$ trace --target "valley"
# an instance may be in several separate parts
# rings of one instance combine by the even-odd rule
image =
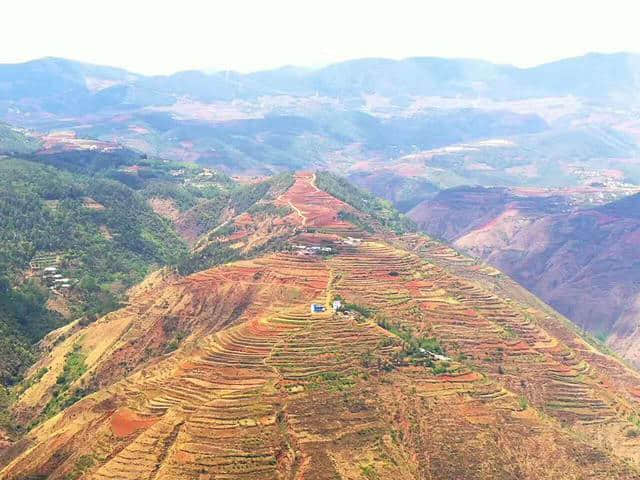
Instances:
[[[540,192],[512,189],[459,188],[445,191],[415,207],[409,214],[421,227],[463,251],[487,261],[503,271],[571,319],[574,323],[604,340],[615,350],[636,364],[638,359],[633,338],[638,327],[636,306],[638,293],[638,248],[637,237],[640,226],[637,214],[639,194],[624,190],[618,191],[619,198],[615,200],[616,190],[587,189]]]
[[[354,181],[372,175],[367,184],[376,195],[392,195],[384,185],[393,176],[403,206],[407,211],[436,190],[464,185],[503,186],[568,187],[593,182],[639,184],[640,172],[637,167],[638,137],[637,54],[590,54],[526,69],[474,60],[421,57],[394,60],[379,58],[356,59],[315,69],[292,67],[250,73],[186,71],[164,76],[145,76],[120,69],[49,57],[15,65],[0,65],[0,82],[10,86],[0,94],[0,119],[17,126],[48,132],[44,141],[72,135],[110,144],[119,144],[154,157],[197,164],[231,174],[264,176],[298,169],[325,169],[341,173]]]
[[[214,241],[252,256],[181,275],[168,267],[152,274],[130,292],[128,304],[88,325],[72,324],[45,337],[45,354],[32,368],[12,410],[16,419],[35,426],[1,453],[1,478],[278,478],[423,478],[567,479],[636,478],[640,475],[638,415],[640,411],[640,375],[583,337],[574,326],[496,269],[463,255],[429,237],[409,231],[396,233],[384,225],[392,218],[328,174],[297,173],[292,182],[259,201],[250,222],[246,212],[232,217],[236,229],[216,232]],[[78,399],[50,418],[45,407],[65,397]],[[267,237],[280,238],[272,251],[253,250],[251,246]],[[323,313],[310,312],[311,303],[326,305]],[[319,186],[353,200],[347,204]],[[334,313],[331,302],[340,298],[343,308]],[[372,214],[353,207],[357,203],[370,206]]]

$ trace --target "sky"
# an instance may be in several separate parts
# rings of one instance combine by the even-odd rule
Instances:
[[[638,29],[640,3],[633,0],[538,0],[534,1],[512,0],[367,0],[296,0],[182,0],[178,1],[120,0],[23,0],[3,3],[0,24],[0,63],[16,63],[46,56],[53,56],[121,67],[143,74],[167,74],[187,69],[254,71],[288,65],[316,67],[343,60],[365,57],[404,58],[414,56],[427,56],[477,58],[525,67],[591,52],[640,51],[640,33]]]

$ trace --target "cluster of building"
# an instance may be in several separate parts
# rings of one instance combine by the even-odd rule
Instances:
[[[43,269],[42,277],[44,282],[46,283],[50,290],[54,291],[65,290],[71,288],[71,279],[67,278],[60,274],[56,266],[50,266]]]
[[[296,251],[298,255],[305,255],[332,254],[337,252],[339,246],[341,245],[358,246],[362,241],[361,239],[352,237],[349,236],[340,240],[339,242],[333,243],[333,246],[316,246],[296,244],[293,245],[294,250]]]
[[[35,255],[30,262],[31,271],[30,276],[41,276],[43,282],[53,293],[61,294],[70,290],[74,282],[73,280],[64,276],[60,271],[59,267],[61,256],[61,252],[49,252]]]
[[[312,246],[298,245],[294,245],[294,247],[297,251],[298,255],[312,255],[324,253],[327,254],[333,253],[334,249],[330,247]]]
[[[310,305],[310,309],[311,313],[321,313],[326,312],[327,308],[324,304],[313,303]],[[339,311],[342,307],[342,304],[340,300],[334,300],[332,303],[332,310],[335,312]]]

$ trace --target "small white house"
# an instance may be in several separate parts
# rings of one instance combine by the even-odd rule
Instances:
[[[423,348],[419,348],[419,352],[424,355],[428,355],[429,356],[436,360],[443,361],[448,361],[452,360],[449,357],[432,352],[427,350]]]
[[[332,304],[333,310],[336,311],[340,310],[340,309],[342,306],[342,304],[340,300],[334,300]]]

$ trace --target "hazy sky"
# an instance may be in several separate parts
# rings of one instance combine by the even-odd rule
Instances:
[[[351,58],[375,56],[397,58],[412,56],[468,57],[526,66],[589,52],[640,51],[639,8],[637,0],[466,0],[407,1],[403,0],[324,0],[320,1],[248,0],[171,1],[123,0],[21,0],[2,3],[0,27],[0,62],[18,62],[45,56],[57,56],[123,67],[141,73],[169,73],[186,69],[227,69],[250,71],[289,64],[315,66]]]

